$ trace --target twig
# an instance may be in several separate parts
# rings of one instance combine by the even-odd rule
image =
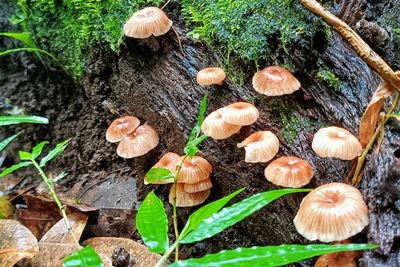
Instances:
[[[303,6],[304,6],[312,12],[323,19],[327,23],[335,29],[353,48],[363,60],[394,88],[400,92],[400,79],[394,72],[386,62],[376,53],[375,53],[366,42],[344,22],[334,15],[327,10],[315,0],[300,0]]]
[[[185,55],[181,41],[181,40],[178,33],[174,27],[173,26],[171,27],[177,38],[178,43],[180,48],[180,50],[183,56],[185,57]]]
[[[161,11],[162,10],[169,4],[171,0],[169,0],[161,7]]]

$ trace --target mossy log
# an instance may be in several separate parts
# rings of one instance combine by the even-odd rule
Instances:
[[[221,59],[207,46],[183,37],[187,30],[181,22],[179,16],[175,16],[177,30],[183,38],[184,56],[180,51],[173,33],[145,40],[125,39],[119,55],[102,46],[91,47],[91,62],[87,67],[86,74],[76,83],[58,70],[46,69],[30,55],[23,53],[0,59],[0,86],[1,98],[6,98],[29,113],[46,116],[52,121],[49,125],[20,127],[7,129],[8,134],[20,128],[26,129],[24,136],[7,150],[7,162],[11,163],[17,159],[14,151],[22,147],[27,149],[39,141],[73,138],[71,145],[58,161],[49,166],[48,170],[55,173],[64,170],[71,174],[61,184],[63,192],[72,197],[78,197],[100,207],[113,208],[133,208],[152,189],[165,201],[169,214],[172,207],[167,203],[169,187],[165,186],[144,186],[143,179],[145,172],[166,152],[182,153],[186,137],[195,123],[199,105],[205,91],[209,91],[208,113],[232,102],[242,100],[253,101],[260,111],[260,119],[253,125],[244,128],[230,139],[219,141],[208,139],[201,145],[201,152],[213,165],[213,187],[210,201],[245,186],[246,190],[237,200],[259,192],[277,188],[264,178],[265,164],[248,164],[244,162],[244,151],[235,146],[252,132],[259,130],[271,130],[279,136],[282,145],[278,155],[295,155],[310,161],[316,174],[309,188],[333,181],[345,181],[353,162],[319,158],[311,149],[312,135],[323,125],[344,126],[356,135],[360,119],[369,99],[381,80],[335,32],[328,40],[315,38],[307,49],[299,45],[291,46],[289,59],[303,88],[292,95],[280,97],[268,97],[257,94],[251,86],[251,78],[256,69],[239,63],[236,67],[246,73],[244,85],[233,84],[229,79],[221,86],[200,87],[196,82],[196,73],[206,66],[222,65]],[[399,266],[400,210],[400,130],[395,121],[386,126],[384,140],[380,149],[369,156],[361,188],[370,209],[370,225],[354,240],[379,244],[382,248],[375,252],[366,252],[361,260],[362,266]],[[276,201],[242,222],[216,236],[197,245],[184,247],[182,254],[189,257],[240,246],[275,245],[286,243],[308,243],[296,232],[292,222],[303,195],[292,195]],[[145,156],[130,160],[119,159],[115,154],[116,146],[105,141],[105,131],[108,125],[116,117],[115,110],[121,114],[132,114],[156,128],[161,136],[160,145]],[[339,90],[333,90],[316,76],[320,66],[327,66],[341,81]],[[383,56],[394,69],[398,66],[393,45],[382,48]],[[0,27],[7,29],[9,25],[5,19],[12,11],[11,5],[2,2],[0,12]],[[387,0],[371,7],[370,19],[383,10],[388,10],[391,1]],[[181,227],[194,209],[178,209]],[[84,196],[91,190],[108,197],[102,202]],[[166,9],[168,14],[179,14],[179,5],[171,4]],[[124,194],[117,190],[123,181],[133,188]],[[16,44],[0,39],[0,47],[5,48]],[[37,180],[29,179],[21,185],[37,184]],[[342,6],[341,12],[347,16],[346,6]],[[22,172],[21,177],[29,176],[28,172]]]

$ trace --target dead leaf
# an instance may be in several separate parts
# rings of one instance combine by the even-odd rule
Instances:
[[[98,253],[98,254],[100,257],[104,265],[104,267],[113,267],[112,264],[112,263],[111,259],[107,256],[101,253]]]
[[[0,195],[0,219],[7,219],[12,217],[14,212],[14,208],[12,204],[10,202],[7,197],[1,197]]]
[[[5,267],[11,267],[20,260],[24,258],[31,258],[36,255],[39,251],[37,240],[30,230],[17,221],[13,220],[4,219],[0,221],[0,266]]]
[[[0,190],[0,196],[6,195],[22,180],[19,180],[16,176],[12,174],[9,174],[2,178],[1,177]]]
[[[71,244],[75,244],[75,240],[69,231],[67,226],[65,223],[64,219],[62,219],[56,223],[41,239],[38,243],[54,243]],[[74,234],[78,241],[82,234],[87,222],[88,218],[85,214],[78,212],[67,215],[71,228],[71,230]]]
[[[130,239],[125,238],[105,237],[98,237],[86,240],[83,244],[92,246],[97,252],[105,255],[111,259],[114,249],[122,247],[123,248],[130,253],[131,257],[134,257],[137,263],[131,266],[134,267],[148,267],[153,266],[161,259],[160,255],[150,252],[147,247],[134,241]]]
[[[100,209],[98,217],[97,224],[89,226],[89,228],[96,236],[111,237],[122,237],[129,238],[133,235],[136,230],[135,221],[136,211],[132,209]]]
[[[74,244],[66,244],[44,243],[39,243],[39,253],[29,261],[29,267],[62,267],[63,259],[67,257],[78,250],[83,248]]]
[[[360,143],[362,144],[363,148],[367,145],[370,139],[374,133],[379,114],[384,104],[385,99],[393,94],[395,91],[388,82],[382,81],[375,92],[370,101],[361,119],[360,125],[359,132]]]

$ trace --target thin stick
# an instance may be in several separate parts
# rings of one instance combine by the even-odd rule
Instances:
[[[162,10],[169,4],[171,0],[169,0],[161,7],[161,11]]]
[[[178,33],[173,26],[171,27],[177,38],[178,43],[180,48],[180,50],[183,56],[185,56],[185,55],[181,41]]]
[[[363,60],[394,88],[400,92],[400,79],[394,72],[390,67],[379,55],[373,51],[367,43],[344,22],[334,15],[327,10],[316,1],[314,0],[300,0],[303,6],[304,6],[312,12],[323,19],[327,23],[335,29],[353,48]]]

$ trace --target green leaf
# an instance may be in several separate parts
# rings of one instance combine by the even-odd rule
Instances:
[[[147,183],[151,183],[163,180],[167,180],[174,179],[174,177],[170,170],[160,167],[161,168],[156,167],[158,168],[152,168],[146,173],[145,178],[145,182]]]
[[[104,265],[99,256],[94,249],[90,246],[87,246],[82,249],[72,254],[68,257],[63,260],[63,267],[103,267]]]
[[[202,207],[191,214],[185,226],[180,235],[180,239],[182,239],[191,231],[197,228],[198,225],[204,220],[208,218],[225,206],[231,199],[237,195],[245,190],[245,188],[242,188],[220,199],[210,203]]]
[[[168,222],[164,207],[162,202],[154,193],[152,190],[146,197],[143,202],[140,206],[136,216],[136,226],[144,242],[149,249],[153,252],[162,254],[167,250],[169,245],[168,232]]]
[[[30,37],[28,33],[24,33],[8,32],[2,32],[4,33],[0,33],[0,36],[4,36],[11,37],[18,40],[22,41],[27,47],[33,48],[37,48],[36,44],[34,42]]]
[[[207,136],[203,135],[199,137],[198,136],[200,132],[202,123],[203,123],[207,104],[207,97],[208,95],[206,91],[205,94],[201,102],[199,113],[196,125],[192,130],[184,149],[185,154],[190,155],[188,156],[193,157],[198,151],[197,145],[201,143],[206,137]]]
[[[9,137],[5,139],[0,142],[0,152],[6,148],[4,147],[7,147],[9,143],[10,143],[24,131],[20,131],[20,132]]]
[[[0,116],[0,126],[10,125],[14,124],[25,123],[47,124],[48,124],[48,119],[43,117],[36,116],[20,115],[16,115],[14,116]]]
[[[49,143],[48,141],[44,141],[38,144],[32,149],[32,153],[33,159],[36,159],[41,153],[43,149],[46,144],[50,144]]]
[[[57,144],[55,148],[50,151],[49,152],[45,157],[41,159],[40,163],[40,167],[44,167],[48,161],[52,160],[54,158],[60,154],[64,151],[66,147],[69,143],[71,139],[67,139],[69,140],[66,140]]]
[[[229,227],[244,219],[250,215],[264,207],[271,202],[285,195],[293,193],[307,192],[312,191],[309,189],[282,189],[278,190],[273,190],[257,194],[245,199],[229,207],[224,208],[220,211],[207,218],[202,220],[194,230],[187,234],[187,236],[180,240],[180,243],[191,243],[211,237]]]
[[[64,171],[65,172],[62,172],[56,176],[56,177],[52,179],[52,182],[55,183],[60,181],[65,177],[69,174],[68,173]]]
[[[8,174],[13,172],[14,171],[23,167],[25,167],[31,165],[32,163],[28,161],[24,161],[26,162],[21,162],[10,167],[4,170],[0,173],[0,177],[3,177]]]
[[[29,160],[33,159],[33,155],[31,153],[24,151],[19,151],[19,156],[21,160]]]
[[[0,195],[0,219],[4,219],[11,218],[12,214],[13,216],[14,209],[13,205],[10,202],[7,197],[1,197]]]
[[[173,267],[204,267],[208,266],[217,267],[237,267],[260,266],[266,267],[281,266],[317,256],[330,253],[346,251],[353,251],[377,248],[379,246],[372,244],[344,244],[334,245],[317,244],[313,245],[291,245],[271,246],[244,248],[240,248],[233,250],[224,250],[215,254],[209,254],[201,258],[191,259],[177,262],[168,266]]]
[[[400,113],[395,113],[388,115],[389,118],[393,118],[399,121],[400,121]]]

